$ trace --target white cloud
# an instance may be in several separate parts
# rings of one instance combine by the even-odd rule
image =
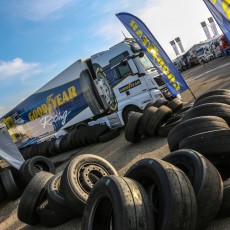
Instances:
[[[41,73],[42,71],[40,68],[40,64],[38,63],[28,63],[24,62],[21,58],[16,58],[10,61],[1,61],[0,59],[0,80],[10,79],[11,78],[17,77],[23,80],[24,79],[37,74]]]

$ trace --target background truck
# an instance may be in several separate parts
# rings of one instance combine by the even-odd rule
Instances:
[[[148,102],[163,98],[170,100],[174,98],[166,86],[160,75],[155,69],[150,61],[142,51],[138,44],[132,39],[126,39],[107,50],[96,54],[86,59],[80,59],[63,71],[1,118],[0,121],[6,124],[13,139],[19,148],[28,144],[35,144],[50,138],[54,136],[58,137],[64,131],[84,125],[106,124],[112,128],[123,126],[127,122],[129,114],[134,111],[141,111]]]
[[[198,49],[196,50],[196,54],[199,61],[201,63],[207,62],[213,60],[214,58],[213,51],[212,53],[211,49],[209,45],[204,45],[202,46]]]

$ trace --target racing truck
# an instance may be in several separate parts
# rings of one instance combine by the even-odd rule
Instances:
[[[82,59],[78,60],[52,79],[38,90],[6,114],[0,120],[1,122],[6,123],[8,130],[14,141],[19,148],[30,140],[29,144],[36,144],[54,136],[57,137],[73,128],[77,128],[88,125],[92,126],[98,124],[106,124],[111,128],[124,126],[127,121],[130,114],[134,111],[142,111],[148,102],[163,98],[170,100],[174,98],[165,84],[161,76],[156,70],[148,58],[142,51],[139,45],[131,37],[126,39],[107,50],[93,55],[89,58]]]

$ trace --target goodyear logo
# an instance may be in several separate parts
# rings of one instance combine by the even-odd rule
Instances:
[[[65,103],[71,100],[76,97],[77,97],[77,92],[75,86],[72,86],[67,89],[67,90],[62,92],[62,93],[57,95],[51,94],[47,97],[46,102],[47,103],[42,104],[36,108],[28,114],[29,120],[31,121],[48,113],[51,113],[52,109],[55,109]]]
[[[120,94],[121,93],[126,91],[137,86],[141,84],[141,81],[139,80],[137,80],[120,88],[119,89]]]

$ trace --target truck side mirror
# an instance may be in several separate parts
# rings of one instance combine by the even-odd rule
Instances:
[[[141,51],[138,56],[141,58],[144,57],[144,53],[145,52]]]

